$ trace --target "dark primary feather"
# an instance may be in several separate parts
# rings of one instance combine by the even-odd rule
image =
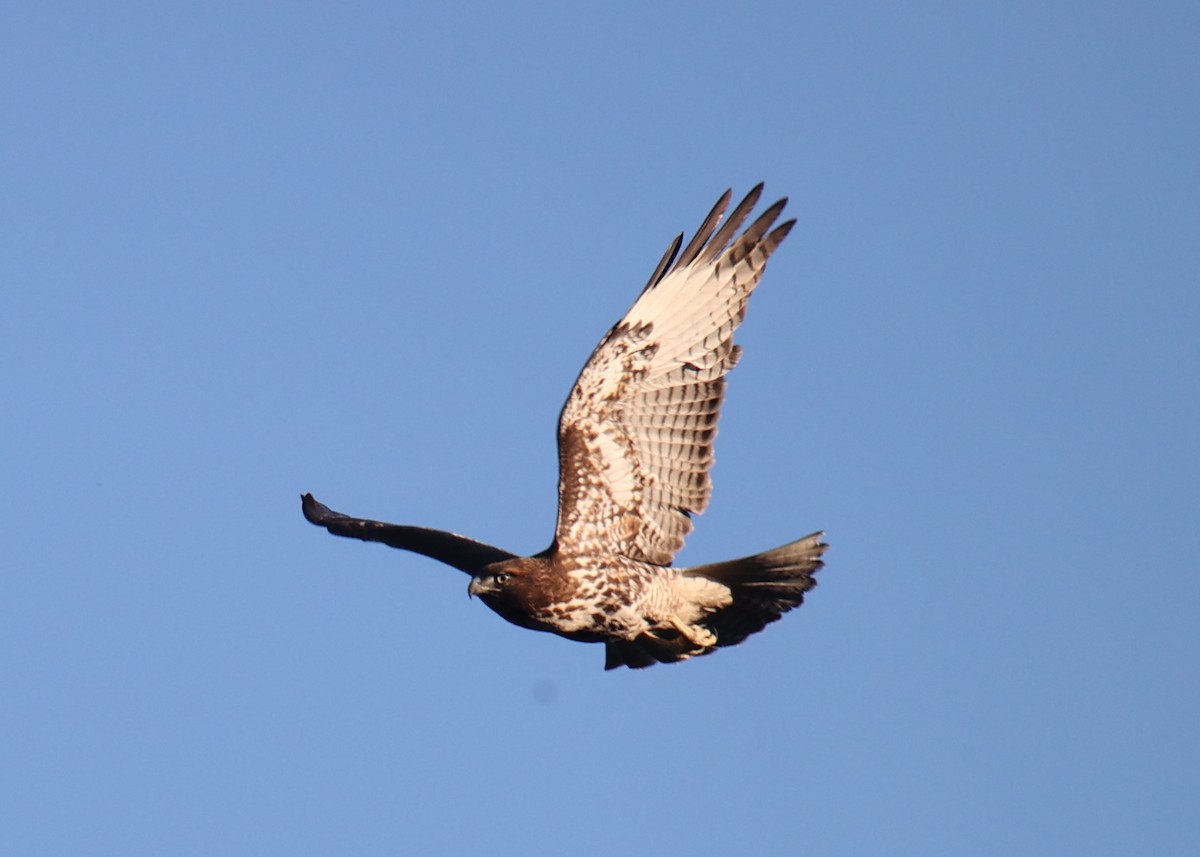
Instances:
[[[712,261],[719,253],[723,251],[759,200],[764,187],[764,183],[759,183],[747,195],[730,214],[721,227],[707,244],[707,250],[703,257],[704,261]],[[778,202],[773,206],[774,212],[770,208],[759,220],[770,215],[769,222],[773,221],[786,203],[786,198]],[[729,198],[727,194],[723,201],[727,204]]]
[[[683,233],[679,233],[673,240],[665,252],[662,258],[644,287],[643,292],[651,288],[659,282],[665,274],[679,250],[682,241]]]
[[[717,201],[680,255],[677,262],[672,270],[677,270],[692,263],[713,234],[722,218],[731,198],[732,189],[727,189]],[[762,182],[748,193],[747,199],[753,196],[755,200],[761,192],[763,186]],[[731,223],[734,218],[730,217]]]

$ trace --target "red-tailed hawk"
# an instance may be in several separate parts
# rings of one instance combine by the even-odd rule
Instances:
[[[821,532],[751,557],[688,568],[671,566],[693,525],[690,517],[709,505],[714,442],[726,375],[740,359],[733,337],[769,258],[794,225],[793,219],[774,227],[787,199],[776,202],[739,234],[761,194],[761,183],[720,223],[732,197],[727,190],[681,253],[682,233],[673,240],[632,309],[605,336],[586,363],[560,414],[558,437],[560,468],[558,516],[553,543],[538,555],[522,557],[453,533],[355,518],[334,512],[307,494],[301,499],[305,518],[334,534],[379,542],[428,556],[471,574],[469,592],[511,623],[585,642],[604,642],[607,669],[678,661],[737,644],[801,603],[826,550]]]

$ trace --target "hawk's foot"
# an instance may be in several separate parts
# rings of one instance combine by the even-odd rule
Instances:
[[[697,647],[706,649],[717,646],[717,635],[711,630],[700,625],[687,625],[673,615],[670,620],[670,624],[684,637]]]

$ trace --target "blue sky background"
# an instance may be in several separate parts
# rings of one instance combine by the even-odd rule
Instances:
[[[823,4],[754,4],[286,4],[6,4],[0,14],[0,418],[3,536],[0,611],[0,822],[6,853],[26,855],[757,854],[1188,855],[1200,837],[1200,662],[1197,425],[1200,420],[1200,10],[1192,3]],[[694,228],[727,185],[741,193],[761,179],[799,221],[751,304],[719,440],[714,499],[680,559],[695,564],[755,552],[823,527],[832,545],[819,588],[801,610],[739,647],[684,665],[604,674],[601,650],[514,628],[466,597],[466,576],[419,557],[328,536],[300,518],[303,490],[346,512],[456,530],[522,553],[544,548],[554,524],[556,413],[590,348],[633,300],[672,235]]]

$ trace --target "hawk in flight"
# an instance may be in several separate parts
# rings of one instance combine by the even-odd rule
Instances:
[[[633,307],[604,337],[583,368],[561,412],[558,430],[560,471],[557,525],[551,545],[528,558],[450,532],[356,518],[334,512],[306,493],[301,500],[305,518],[333,534],[378,542],[433,558],[470,574],[469,592],[511,623],[575,640],[605,643],[607,669],[675,662],[737,644],[802,603],[827,547],[819,532],[772,550],[740,559],[684,568],[671,566],[693,525],[691,515],[704,511],[710,500],[714,442],[727,373],[737,364],[741,350],[732,340],[770,256],[794,226],[794,219],[775,226],[787,200],[779,200],[743,229],[763,190],[760,183],[722,220],[732,197],[727,190],[681,252],[682,234],[674,238]]]

